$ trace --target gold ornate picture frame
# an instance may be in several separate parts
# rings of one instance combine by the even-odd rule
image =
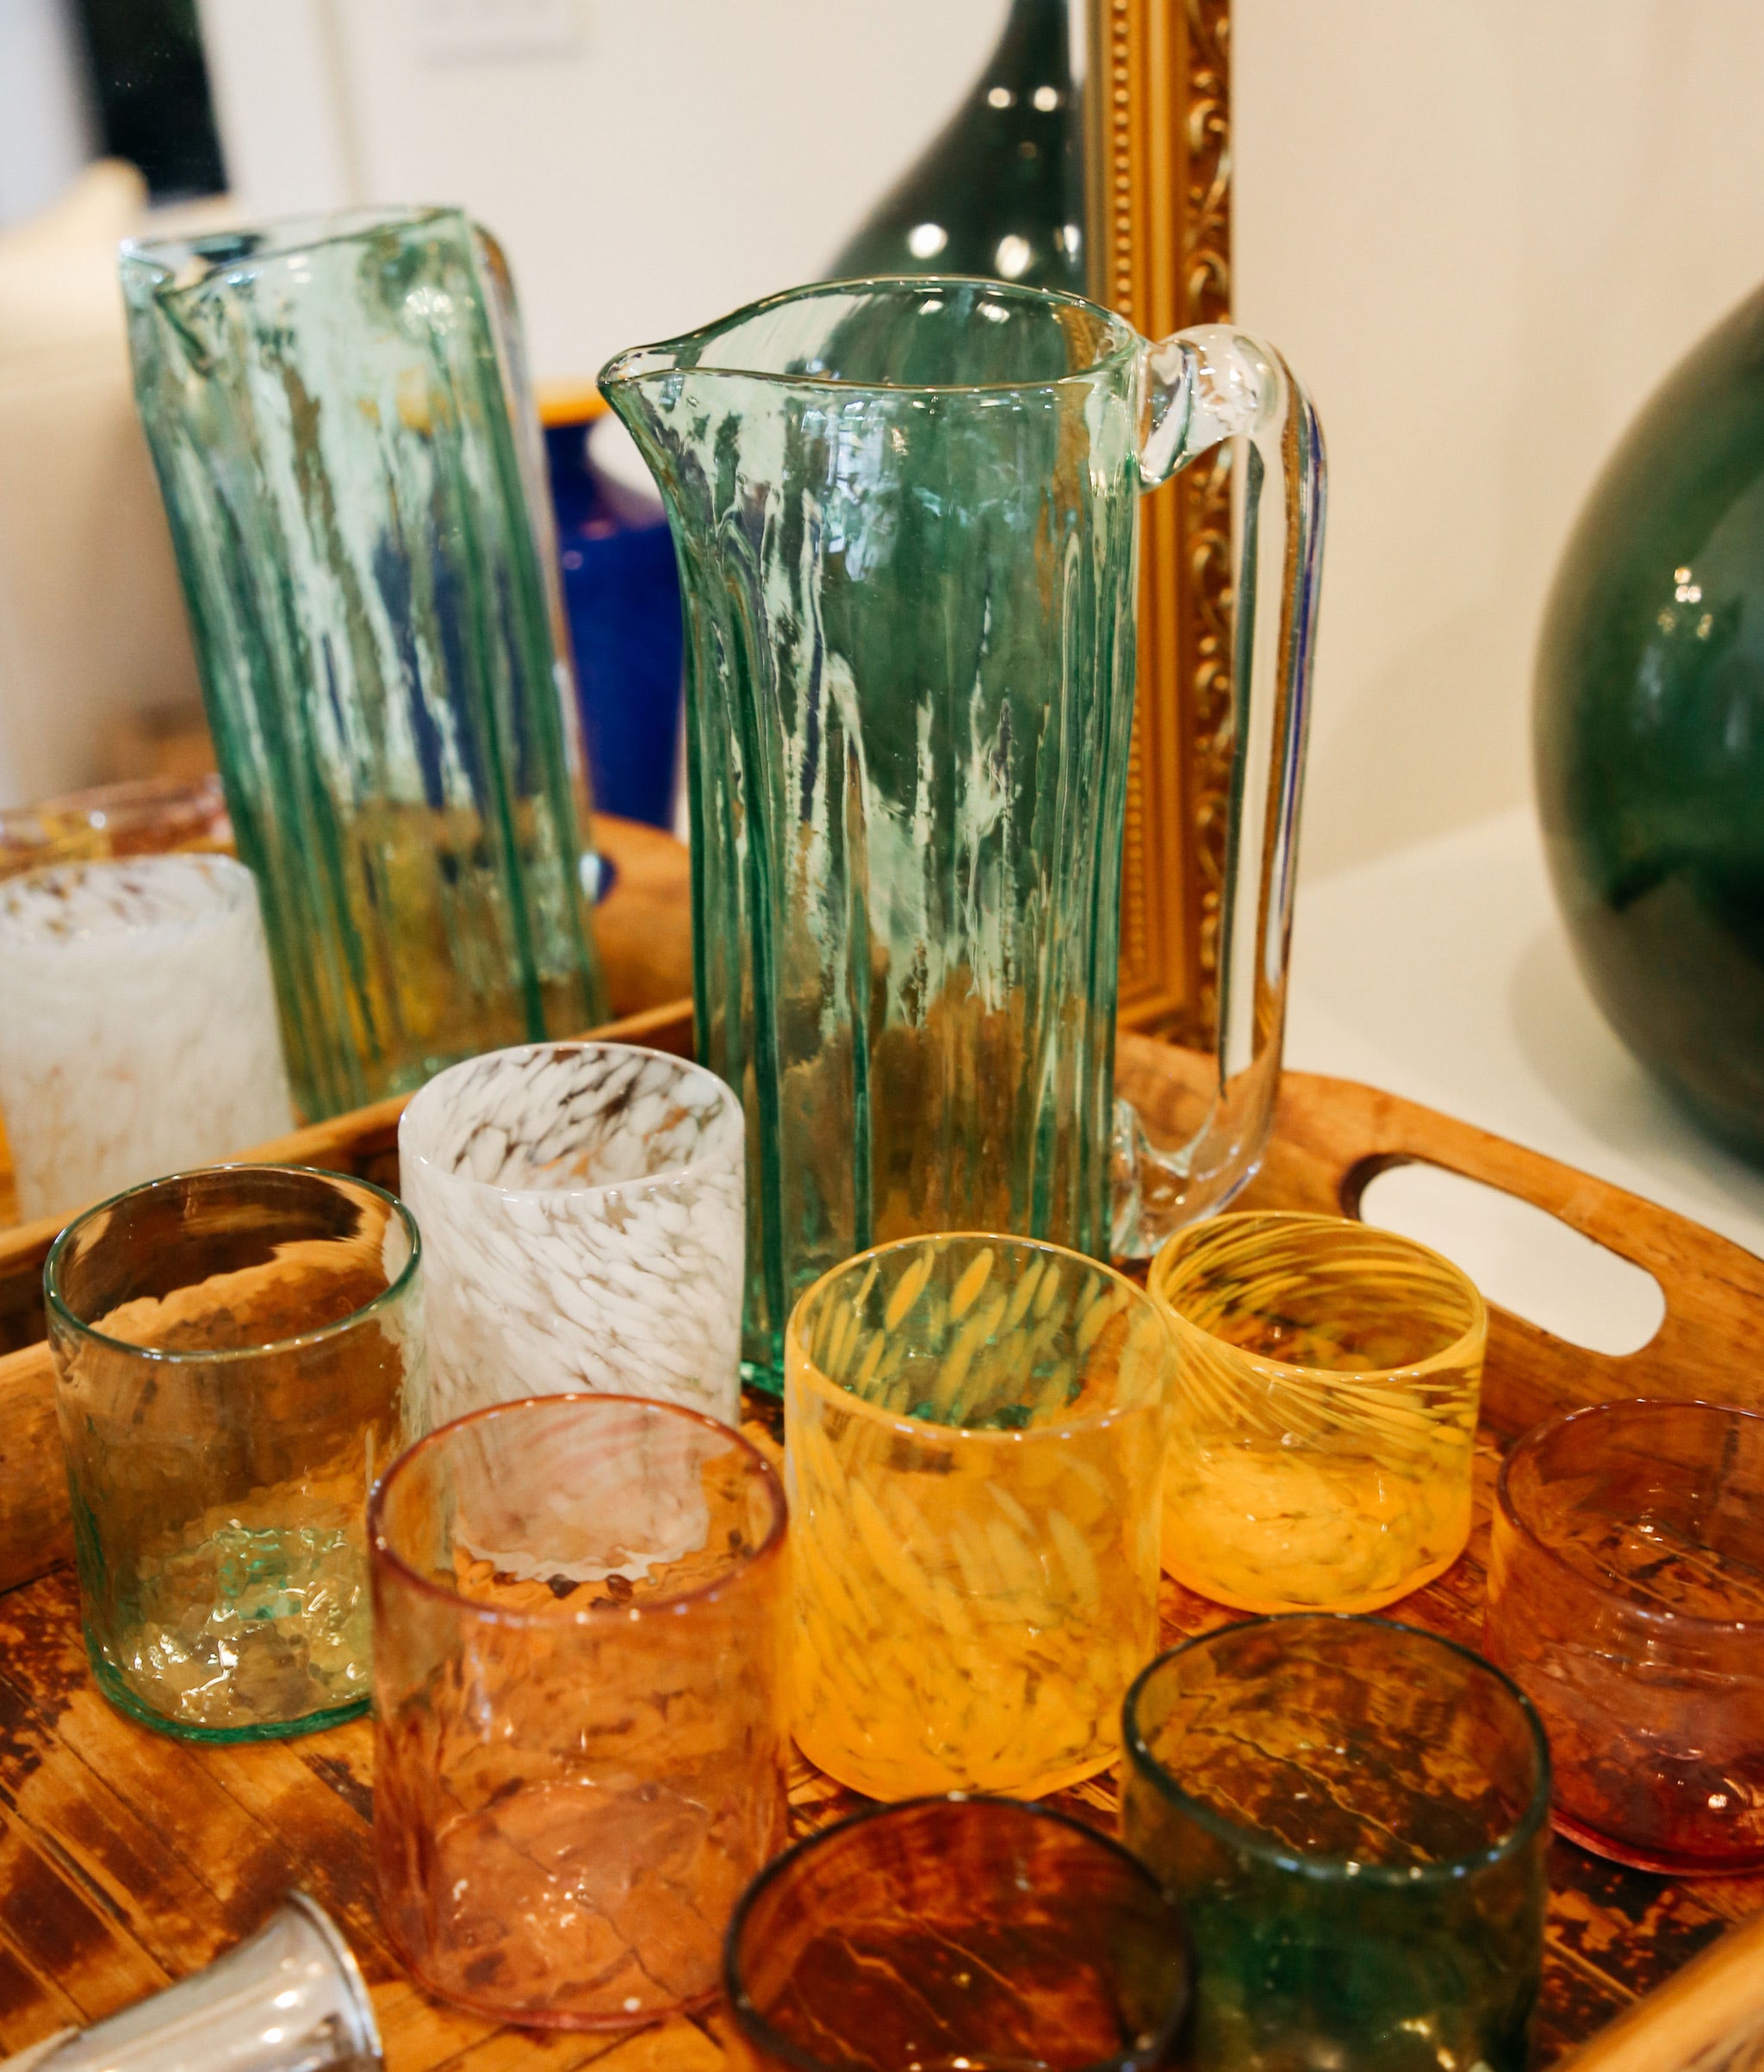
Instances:
[[[1230,459],[1221,453],[1146,499],[1141,538],[1138,687],[1124,848],[1120,1007],[1123,1024],[1210,1048],[1216,992],[1217,918],[1224,856],[1224,811],[1231,751]],[[1154,340],[1189,325],[1227,320],[1230,299],[1229,0],[1088,0],[1087,178],[1091,292]]]

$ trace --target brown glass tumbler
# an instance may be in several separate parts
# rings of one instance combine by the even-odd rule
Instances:
[[[432,1991],[491,2018],[537,2026],[606,2029],[637,2025],[708,2000],[715,1991],[721,1937],[742,1888],[785,1840],[786,1570],[784,1495],[777,1475],[751,1444],[720,1422],[675,1406],[626,1397],[568,1395],[500,1404],[443,1426],[402,1458],[376,1490],[369,1513],[375,1612],[376,1836],[382,1918],[409,1969]]]
[[[724,1971],[737,2063],[760,2072],[1155,2072],[1183,2063],[1192,1973],[1182,1913],[1146,1867],[1114,1840],[1061,1814],[1009,1800],[949,1795],[863,1813],[805,1839],[766,1870],[744,1898],[730,1930]]]
[[[1501,1470],[1493,1522],[1484,1648],[1532,1698],[1547,1727],[1556,1763],[1555,1827],[1584,1846],[1641,1870],[1685,1875],[1741,1872],[1764,1867],[1764,1416],[1699,1402],[1635,1400],[1602,1404],[1545,1421],[1512,1447]]]

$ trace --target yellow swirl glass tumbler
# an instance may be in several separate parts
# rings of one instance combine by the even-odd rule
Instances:
[[[963,1789],[1036,1796],[1103,1770],[1119,1753],[1119,1709],[1133,1676],[1156,1649],[1160,1469],[1175,1353],[1170,1328],[1142,1291],[1106,1266],[1053,1245],[981,1234],[909,1238],[860,1254],[819,1279],[797,1304],[786,1337],[786,1474],[794,1549],[796,1739],[811,1760],[843,1783],[879,1800]]]
[[[1465,1546],[1471,1521],[1473,1447],[1487,1329],[1486,1306],[1473,1283],[1445,1259],[1408,1239],[1345,1219],[1315,1214],[1229,1213],[1176,1235],[1156,1257],[1148,1285],[1177,1331],[1177,1372],[1164,1494],[1164,1567],[1182,1584],[1219,1602],[1253,1612],[1364,1611],[1388,1604],[1441,1573]]]

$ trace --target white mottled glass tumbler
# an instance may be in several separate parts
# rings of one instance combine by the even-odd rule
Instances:
[[[0,882],[0,1107],[12,1154],[21,1213],[28,1218],[81,1205],[136,1184],[258,1145],[295,1127],[255,884],[247,868],[226,856],[177,854],[50,866]]]
[[[425,1310],[431,1396],[417,1422],[425,1430],[497,1402],[576,1391],[631,1394],[678,1403],[734,1424],[737,1416],[745,1230],[745,1128],[740,1101],[714,1073],[674,1056],[619,1043],[556,1042],[495,1051],[444,1071],[412,1100],[400,1123],[401,1192],[420,1229],[427,1262]]]

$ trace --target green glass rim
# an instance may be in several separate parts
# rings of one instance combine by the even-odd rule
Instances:
[[[234,277],[259,267],[274,265],[332,246],[365,241],[385,233],[450,222],[469,223],[464,209],[447,204],[362,205],[331,212],[301,212],[230,229],[218,229],[185,237],[132,239],[122,241],[118,259],[124,271],[152,277],[158,290],[179,294],[201,289],[214,273]],[[189,280],[178,277],[191,263],[201,263],[202,272]]]
[[[1525,1518],[1513,1501],[1509,1478],[1515,1462],[1537,1453],[1564,1428],[1585,1420],[1595,1422],[1614,1413],[1699,1410],[1750,1423],[1764,1433],[1764,1414],[1701,1398],[1627,1397],[1557,1411],[1527,1430],[1505,1453],[1496,1478],[1495,1500],[1498,1512],[1510,1529],[1555,1571],[1570,1577],[1579,1590],[1596,1593],[1606,1610],[1666,1638],[1764,1640],[1764,1619],[1720,1619],[1648,1605],[1630,1597],[1614,1579],[1596,1578],[1576,1568]]]
[[[731,2015],[761,2050],[796,2068],[796,2072],[840,2072],[838,2069],[781,2034],[754,2004],[741,1980],[740,1944],[750,1913],[767,1890],[818,1848],[870,1824],[931,1808],[969,1805],[996,1808],[1070,1831],[1113,1857],[1170,1912],[1172,1927],[1180,1938],[1183,1961],[1182,1987],[1167,2019],[1145,2052],[1134,2056],[1125,2052],[1084,2069],[1084,2072],[1126,2072],[1142,2064],[1149,2068],[1165,2063],[1179,2042],[1195,1994],[1195,1963],[1192,1944],[1184,1918],[1158,1875],[1122,1842],[1084,1821],[1045,1804],[987,1794],[953,1791],[869,1806],[798,1839],[766,1864],[748,1886],[737,1903],[724,1939],[723,1988]]]
[[[603,366],[597,381],[604,395],[618,387],[698,373],[766,383],[774,387],[825,394],[897,395],[1001,395],[1036,394],[1090,380],[1137,355],[1146,343],[1127,321],[1087,296],[965,275],[879,276],[816,283],[767,295],[697,329],[621,351]],[[1085,364],[1042,380],[944,383],[854,379],[756,367],[680,365],[679,354],[784,307],[834,296],[891,294],[904,302],[941,291],[975,289],[1029,307],[1066,307],[1099,320],[1110,342]]]
[[[681,1612],[696,1602],[713,1601],[734,1584],[780,1559],[786,1540],[789,1509],[780,1472],[742,1430],[685,1405],[621,1392],[574,1391],[492,1403],[461,1416],[423,1435],[393,1460],[370,1492],[365,1515],[370,1572],[382,1564],[396,1573],[402,1584],[467,1617],[487,1625],[555,1631],[615,1621],[627,1624],[634,1615]],[[477,1602],[417,1567],[388,1540],[384,1514],[389,1491],[419,1458],[465,1430],[505,1416],[560,1404],[635,1406],[668,1418],[681,1418],[718,1434],[756,1468],[771,1510],[766,1534],[729,1571],[683,1590],[630,1602],[568,1608],[561,1600],[552,1607],[518,1609]]]
[[[46,1259],[43,1275],[45,1304],[53,1316],[84,1339],[138,1359],[175,1366],[207,1367],[304,1350],[356,1330],[404,1297],[414,1281],[421,1259],[421,1241],[417,1224],[404,1204],[388,1191],[363,1178],[317,1167],[273,1162],[234,1161],[188,1169],[135,1185],[78,1212],[57,1235]],[[401,1269],[386,1288],[345,1316],[311,1330],[252,1346],[204,1349],[177,1349],[142,1346],[114,1337],[75,1315],[59,1285],[59,1267],[76,1235],[95,1219],[139,1197],[219,1176],[272,1174],[325,1182],[332,1190],[357,1189],[386,1204],[406,1233],[411,1250]]]
[[[884,1255],[927,1246],[958,1242],[1013,1248],[1074,1261],[1116,1283],[1163,1325],[1173,1366],[1177,1347],[1168,1316],[1140,1285],[1112,1265],[1049,1240],[986,1231],[937,1231],[891,1240],[852,1255],[820,1275],[793,1304],[783,1331],[784,1391],[787,1401],[792,1347],[800,1354],[800,1370],[817,1398],[841,1410],[914,1437],[947,1444],[1038,1442],[1102,1430],[1123,1417],[1158,1409],[1158,1400],[1114,1404],[1090,1417],[1059,1417],[1022,1428],[974,1428],[916,1417],[908,1412],[885,1410],[841,1386],[823,1371],[798,1335],[798,1322],[812,1300],[842,1277]]]
[[[1183,1815],[1229,1849],[1290,1875],[1317,1883],[1409,1891],[1442,1888],[1490,1870],[1528,1847],[1548,1821],[1553,1782],[1548,1737],[1531,1701],[1509,1676],[1475,1651],[1419,1627],[1365,1615],[1304,1611],[1233,1621],[1162,1652],[1134,1679],[1122,1706],[1122,1741],[1127,1758],[1138,1774]],[[1152,1680],[1178,1658],[1248,1630],[1299,1625],[1376,1628],[1424,1642],[1456,1656],[1500,1686],[1514,1703],[1529,1737],[1537,1765],[1537,1777],[1525,1808],[1506,1833],[1481,1850],[1447,1860],[1408,1867],[1365,1863],[1352,1858],[1297,1853],[1262,1831],[1235,1822],[1185,1791],[1146,1744],[1137,1717],[1140,1703]]]
[[[1178,1229],[1159,1247],[1149,1266],[1146,1291],[1182,1336],[1216,1349],[1269,1375],[1301,1384],[1321,1379],[1332,1385],[1391,1380],[1443,1366],[1467,1363],[1469,1348],[1480,1336],[1486,1348],[1488,1315],[1487,1301],[1471,1277],[1454,1261],[1421,1241],[1355,1217],[1301,1210],[1227,1210]],[[1319,1225],[1384,1238],[1431,1264],[1468,1294],[1471,1306],[1470,1320],[1455,1339],[1420,1360],[1392,1368],[1320,1368],[1295,1365],[1247,1350],[1216,1335],[1183,1314],[1162,1290],[1164,1260],[1183,1245],[1227,1225],[1234,1217],[1285,1226]]]

